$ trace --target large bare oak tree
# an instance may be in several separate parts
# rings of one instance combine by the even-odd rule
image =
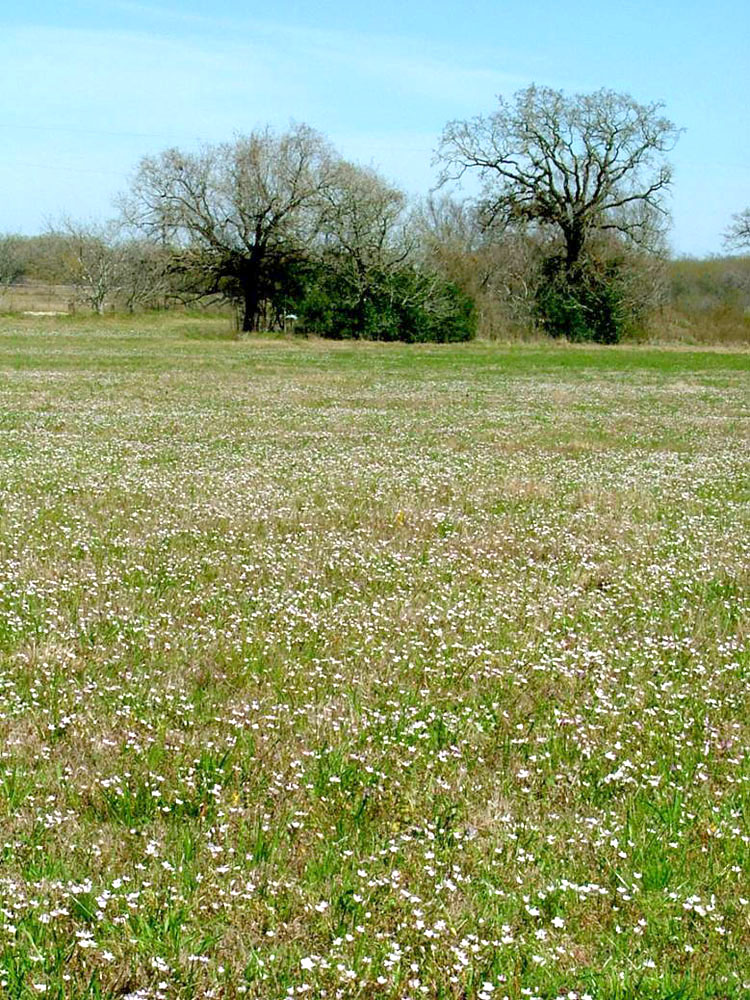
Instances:
[[[566,268],[572,273],[585,255],[590,238],[597,232],[614,231],[632,243],[647,247],[655,241],[659,228],[659,218],[666,215],[663,196],[671,181],[671,170],[664,157],[673,147],[680,131],[660,113],[661,104],[640,104],[629,96],[607,90],[569,96],[550,88],[533,85],[517,93],[511,102],[501,97],[494,113],[446,125],[436,159],[442,164],[441,182],[459,178],[468,171],[478,171],[483,184],[482,207],[485,226],[530,223],[549,228],[563,240]]]

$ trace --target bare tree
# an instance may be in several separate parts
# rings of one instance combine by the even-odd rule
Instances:
[[[62,257],[64,279],[74,286],[78,298],[98,314],[103,314],[107,302],[119,292],[122,280],[124,255],[119,226],[116,222],[98,223],[81,223],[66,219],[49,235],[55,242]]]
[[[363,328],[365,306],[376,285],[406,262],[414,249],[415,241],[409,230],[405,214],[406,200],[402,191],[389,184],[372,169],[359,166],[340,160],[331,171],[326,185],[320,192],[319,240],[324,255],[333,263],[342,279],[348,286],[354,302],[354,313],[359,319],[359,326]]]
[[[319,221],[320,231],[327,246],[349,255],[359,270],[373,267],[389,269],[402,263],[412,249],[413,243],[409,236],[404,213],[406,200],[402,191],[386,182],[375,170],[339,160],[331,169],[327,186],[320,192],[322,210]]]
[[[750,248],[750,207],[732,216],[732,221],[724,236],[724,241],[726,248],[735,249]]]
[[[472,202],[445,195],[432,195],[421,205],[417,213],[417,222],[421,248],[427,268],[433,268],[468,294],[476,303],[480,328],[484,335],[491,337],[507,331],[509,326],[523,328],[531,325],[535,277],[542,248],[536,236],[519,227],[508,227],[499,235],[484,223],[481,211]]]
[[[454,258],[464,260],[481,254],[487,243],[487,237],[475,205],[465,200],[459,200],[448,194],[437,195],[432,194],[418,205],[414,218],[419,238],[420,248],[430,261],[438,265]]]
[[[152,308],[163,304],[171,293],[170,270],[170,255],[163,246],[147,239],[136,239],[125,240],[121,247],[121,268],[119,288],[119,297],[128,312],[134,312],[137,307]]]
[[[207,288],[235,298],[242,303],[242,330],[257,329],[265,294],[279,269],[313,241],[317,228],[317,199],[327,180],[333,154],[320,134],[304,125],[296,125],[280,136],[267,128],[225,144],[209,146],[194,154],[172,149],[142,160],[129,197],[124,200],[125,217],[148,235],[184,248],[188,262],[203,272]]]
[[[584,256],[592,233],[613,230],[628,242],[647,247],[655,242],[666,214],[662,198],[671,181],[671,171],[663,156],[674,147],[680,130],[659,114],[662,104],[641,105],[628,96],[605,90],[568,97],[561,91],[533,85],[517,93],[511,104],[500,96],[498,109],[492,114],[446,125],[437,156],[442,165],[441,184],[460,177],[472,169],[478,172],[483,182],[482,213],[486,226],[531,223],[563,238],[566,269],[572,273]]]

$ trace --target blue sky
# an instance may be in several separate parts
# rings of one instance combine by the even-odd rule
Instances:
[[[87,219],[107,217],[115,194],[124,189],[141,156],[174,145],[190,149],[203,141],[221,141],[268,122],[282,128],[292,119],[318,127],[346,156],[377,167],[412,193],[426,193],[436,179],[431,156],[445,121],[491,111],[497,94],[508,95],[534,81],[575,93],[606,87],[629,93],[642,102],[664,101],[667,115],[686,130],[672,156],[674,167],[672,247],[676,253],[703,254],[721,252],[721,234],[732,214],[750,204],[750,4],[745,0],[630,2],[539,0],[471,0],[467,2],[384,0],[373,6],[335,0],[285,0],[265,5],[235,0],[166,0],[162,3],[2,0],[0,7],[0,231],[37,232],[64,214]]]

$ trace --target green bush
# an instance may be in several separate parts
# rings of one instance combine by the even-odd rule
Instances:
[[[552,337],[564,337],[573,342],[593,342],[611,344],[619,342],[632,326],[634,317],[630,316],[626,305],[622,266],[617,260],[603,261],[586,260],[570,270],[561,257],[550,257],[544,263],[535,303],[537,319],[542,328]]]
[[[436,275],[423,273],[409,267],[384,274],[369,274],[365,287],[345,270],[328,266],[320,269],[307,287],[303,298],[295,306],[300,328],[333,339],[360,339],[409,342],[456,342],[470,340],[476,334],[476,315],[473,301],[455,285]]]

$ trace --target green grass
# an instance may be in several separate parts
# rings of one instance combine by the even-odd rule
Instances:
[[[279,335],[238,340],[225,317],[208,318],[188,317],[176,313],[130,317],[6,317],[0,321],[0,348],[5,366],[18,369],[71,370],[122,372],[193,370],[248,370],[265,372],[305,366],[305,370],[373,372],[396,371],[409,374],[417,357],[420,363],[414,374],[422,378],[430,369],[440,372],[459,364],[464,372],[479,367],[483,374],[537,374],[562,370],[585,376],[591,371],[652,371],[667,374],[748,370],[750,351],[745,347],[697,348],[621,344],[602,352],[601,348],[550,341],[531,344],[500,344],[481,341],[459,345],[418,345],[384,344],[283,337]]]
[[[750,355],[745,351],[548,345],[417,347],[226,336],[226,321],[189,318],[19,320],[0,319],[0,991],[7,997],[258,998],[593,998],[597,1000],[739,998],[750,995],[750,886],[748,560]]]

